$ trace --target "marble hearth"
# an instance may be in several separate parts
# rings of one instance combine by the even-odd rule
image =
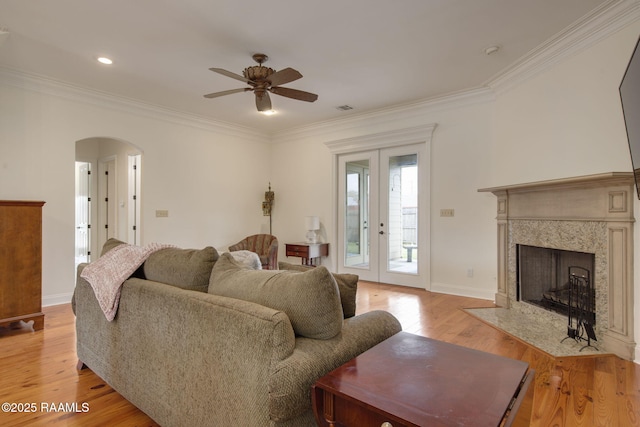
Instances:
[[[633,280],[633,206],[634,188],[633,173],[611,173],[482,189],[478,191],[494,193],[497,199],[498,271],[495,301],[499,306],[541,316],[559,316],[540,307],[518,300],[516,245],[525,245],[595,254],[593,278],[596,296],[596,334],[600,350],[613,353],[627,360],[633,360],[635,351],[634,333]]]

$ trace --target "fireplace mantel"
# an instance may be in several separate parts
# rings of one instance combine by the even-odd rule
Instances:
[[[596,308],[599,320],[598,329],[599,346],[626,359],[633,360],[635,351],[634,333],[633,280],[633,222],[634,173],[612,172],[601,174],[480,189],[479,192],[492,192],[497,198],[498,266],[496,304],[505,307],[531,311],[537,309],[517,300],[516,245],[521,244],[560,249],[583,251],[596,254]]]

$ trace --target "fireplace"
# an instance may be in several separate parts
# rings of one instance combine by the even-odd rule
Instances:
[[[587,316],[591,324],[595,325],[596,318],[595,301],[595,286],[593,278],[595,254],[518,244],[516,248],[517,258],[517,300],[525,302],[565,316],[569,316],[571,308],[585,308],[588,312]],[[581,282],[579,286],[574,285],[572,290],[572,280]]]
[[[575,266],[587,270],[593,293],[593,324],[600,349],[631,361],[635,359],[633,276],[633,225],[635,220],[633,213],[634,182],[632,173],[613,172],[603,174],[497,187],[478,190],[493,193],[497,198],[497,289],[495,302],[499,306],[531,314],[536,317],[553,316],[565,316],[542,305],[549,301],[541,302],[546,291],[548,299],[557,298],[565,311],[570,304],[550,292],[566,285],[569,266]],[[535,272],[538,268],[522,264],[518,259],[524,247],[551,248],[551,253],[533,253],[550,265],[561,265],[551,269],[551,273]],[[521,288],[522,269],[533,269],[534,281],[552,281],[544,290],[535,287],[532,291]],[[563,250],[574,253],[566,260]],[[583,258],[575,253],[589,254]]]

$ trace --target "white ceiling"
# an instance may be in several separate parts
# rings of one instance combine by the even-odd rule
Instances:
[[[617,2],[609,0],[342,0],[307,1],[295,0],[248,1],[236,0],[0,0],[0,27],[8,31],[8,35],[0,36],[0,66],[50,78],[84,88],[97,90],[217,121],[231,123],[270,133],[477,88],[596,9]],[[203,94],[242,87],[244,83],[209,71],[210,67],[218,67],[240,74],[245,67],[255,64],[250,55],[257,52],[266,53],[270,58],[266,65],[277,70],[291,66],[305,77],[284,86],[319,94],[319,99],[313,103],[297,101],[275,95],[271,96],[276,115],[268,117],[257,113],[252,93],[239,93],[215,99],[204,99]],[[108,66],[100,65],[94,58],[103,55],[112,58],[115,64]],[[498,52],[486,56],[484,49],[495,44],[501,48]],[[346,104],[355,108],[346,113],[335,108]]]

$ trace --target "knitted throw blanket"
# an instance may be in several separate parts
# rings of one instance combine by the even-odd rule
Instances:
[[[152,253],[164,248],[175,247],[171,245],[152,243],[143,247],[126,244],[118,245],[85,267],[80,276],[89,282],[93,289],[99,304],[108,321],[112,321],[115,317],[118,307],[122,285],[144,262]]]

